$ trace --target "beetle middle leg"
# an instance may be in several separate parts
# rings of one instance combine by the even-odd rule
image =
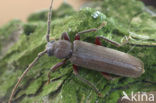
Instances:
[[[93,89],[95,90],[95,91],[98,95],[98,96],[102,97],[102,94],[100,92],[93,83],[90,82],[79,75],[77,66],[73,64],[73,72],[77,78],[83,82],[84,83],[88,85]]]
[[[75,37],[75,40],[80,40],[80,34],[88,33],[91,32],[95,32],[99,30],[104,27],[107,23],[105,22],[103,22],[98,28],[94,28],[82,31],[77,33]]]
[[[49,85],[50,81],[50,73],[55,71],[60,67],[65,64],[68,59],[64,59],[64,60],[54,65],[50,70],[48,74],[48,82],[47,82]]]
[[[109,39],[103,36],[96,36],[96,41],[95,42],[100,45],[102,45],[100,41],[100,39],[102,39],[108,42],[117,47],[120,47],[128,43],[128,41],[130,38],[129,37],[125,37],[123,38],[123,42],[121,43],[119,43],[115,41]]]

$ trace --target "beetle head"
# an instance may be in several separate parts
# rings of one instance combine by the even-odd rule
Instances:
[[[69,58],[71,56],[72,50],[72,45],[69,41],[63,40],[59,40],[55,41],[52,41],[47,43],[46,48],[48,56],[54,56],[60,59],[67,58]]]
[[[53,50],[54,52],[53,48],[54,50],[54,45],[53,45],[55,41],[55,40],[52,41],[47,43],[46,48],[48,56],[53,56]]]

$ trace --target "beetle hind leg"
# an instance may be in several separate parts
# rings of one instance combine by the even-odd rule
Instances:
[[[102,95],[98,89],[97,89],[95,85],[82,77],[78,74],[78,69],[76,65],[73,65],[73,72],[77,78],[83,82],[84,83],[88,85],[93,89],[94,89],[96,93],[97,93],[99,97],[102,97]]]
[[[113,80],[117,78],[115,77],[110,75],[110,74],[103,72],[101,72],[101,73],[105,79],[109,80]]]

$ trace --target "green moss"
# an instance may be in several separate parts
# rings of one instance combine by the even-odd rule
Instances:
[[[29,35],[35,31],[36,27],[37,26],[32,24],[28,23],[30,24],[25,24],[23,27],[24,30],[24,34]]]
[[[5,37],[5,39],[9,37],[12,32],[16,30],[18,26],[21,26],[19,24],[22,22],[18,20],[13,20],[11,21],[7,24],[1,27],[0,30],[0,35],[1,39],[4,39]]]
[[[17,20],[13,20],[11,21],[5,25],[0,28],[0,57],[4,54],[1,52],[7,52],[3,50],[8,44],[9,46],[9,42],[10,43],[14,40],[12,40],[19,30],[21,26],[21,21]]]
[[[141,2],[137,0],[127,0],[129,1],[123,0],[104,0],[106,1],[101,1],[94,3],[89,4],[88,6],[90,6],[96,8],[108,16],[108,17],[113,18],[113,21],[114,19],[117,25],[115,27],[119,29],[114,31],[116,32],[113,33],[117,33],[122,34],[122,33],[131,35],[131,36],[139,38],[144,40],[148,38],[149,39],[147,40],[152,39],[156,40],[155,37],[156,39],[156,21],[155,17],[153,17],[148,13],[145,10],[144,4]],[[142,42],[141,40],[140,44]],[[137,36],[140,35],[139,37]],[[149,40],[148,42],[150,42]],[[137,35],[134,35],[135,34]]]
[[[155,55],[156,48],[139,47],[127,45],[121,48],[117,48],[105,42],[101,42],[106,46],[125,52],[127,52],[132,55],[139,58],[144,62],[145,66],[145,73],[140,77],[135,79],[133,78],[129,78],[121,77],[113,81],[109,81],[102,77],[102,75],[98,72],[79,67],[79,74],[96,85],[103,95],[100,99],[95,92],[91,88],[84,84],[76,78],[72,72],[72,64],[69,62],[57,71],[51,75],[52,82],[48,85],[45,84],[48,79],[47,74],[52,66],[61,60],[54,57],[43,56],[38,62],[26,76],[19,87],[18,92],[15,97],[15,102],[24,103],[38,102],[39,103],[44,101],[64,103],[76,103],[74,102],[87,103],[85,102],[93,103],[97,102],[102,103],[104,102],[109,103],[115,103],[122,95],[122,91],[126,91],[129,95],[133,91],[137,92],[138,91],[151,91],[156,90],[155,84],[156,78],[155,72],[156,68],[155,65],[156,53]],[[135,38],[129,42],[135,42],[136,44],[137,40],[149,42],[156,42],[153,40],[155,27],[151,26],[156,24],[154,20],[147,14],[143,10],[141,16],[136,16],[141,24],[135,23],[135,18],[131,24],[131,29],[128,29],[129,23],[125,20],[120,21],[120,17],[116,16],[117,14],[112,11],[111,15],[98,12],[95,9],[86,8],[82,10],[67,17],[56,19],[52,21],[51,33],[51,37],[59,38],[62,32],[67,31],[72,41],[76,33],[87,29],[99,27],[103,22],[107,22],[107,25],[99,31],[92,33],[88,33],[85,35],[81,36],[81,39],[87,42],[94,43],[95,37],[97,35],[102,35],[118,42],[125,36],[131,35],[128,31],[130,30],[136,34]],[[12,46],[9,50],[0,63],[0,79],[0,96],[4,102],[6,102],[11,91],[17,78],[32,61],[40,51],[44,50],[46,43],[45,37],[46,29],[46,22],[38,21],[39,22],[25,24],[29,27],[35,25],[35,31],[31,32],[30,36],[23,35],[27,32],[23,32],[19,39],[17,43]],[[145,29],[147,37],[148,35],[151,39],[142,40],[137,38],[138,34],[143,35],[146,34],[141,34]],[[129,6],[136,3],[140,3],[133,0],[132,3],[128,3]],[[123,15],[131,16],[131,13],[128,15],[126,11],[124,11]],[[148,24],[147,20],[151,22],[153,21],[152,25]],[[135,13],[136,12],[143,9],[136,9]],[[127,25],[123,28],[120,28],[124,25],[122,24]],[[129,9],[129,11],[133,11],[135,9]],[[143,21],[145,21],[145,25],[143,25]],[[105,0],[106,3],[110,1]],[[150,35],[152,31],[153,35]],[[139,26],[141,29],[138,30]]]

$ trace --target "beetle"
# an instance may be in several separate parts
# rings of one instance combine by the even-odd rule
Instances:
[[[54,56],[58,58],[59,59],[64,59],[64,60],[58,63],[51,68],[49,73],[48,74],[48,84],[50,81],[50,73],[55,71],[69,60],[73,65],[73,73],[82,81],[92,87],[99,96],[101,96],[101,94],[94,84],[83,78],[78,74],[78,66],[97,71],[101,72],[106,79],[112,79],[112,77],[108,74],[113,74],[126,77],[139,77],[144,71],[144,65],[142,61],[137,58],[126,53],[109,48],[102,46],[102,44],[100,40],[103,39],[108,42],[114,45],[119,47],[125,44],[124,42],[120,44],[114,41],[108,39],[102,36],[97,36],[95,39],[95,44],[88,43],[83,41],[80,41],[80,35],[86,33],[91,32],[95,32],[102,28],[105,24],[104,22],[100,27],[86,30],[79,32],[75,35],[75,39],[73,43],[70,40],[69,36],[67,32],[62,33],[61,38],[60,40],[54,40],[50,41],[49,36],[50,38],[50,28],[52,13],[52,8],[53,0],[51,2],[51,3],[48,15],[46,39],[47,43],[45,50],[39,53],[38,54],[38,55],[23,73],[18,80],[14,88],[13,89],[10,97],[8,103],[11,103],[16,90],[19,84],[22,80],[26,74],[45,53],[49,56]]]

